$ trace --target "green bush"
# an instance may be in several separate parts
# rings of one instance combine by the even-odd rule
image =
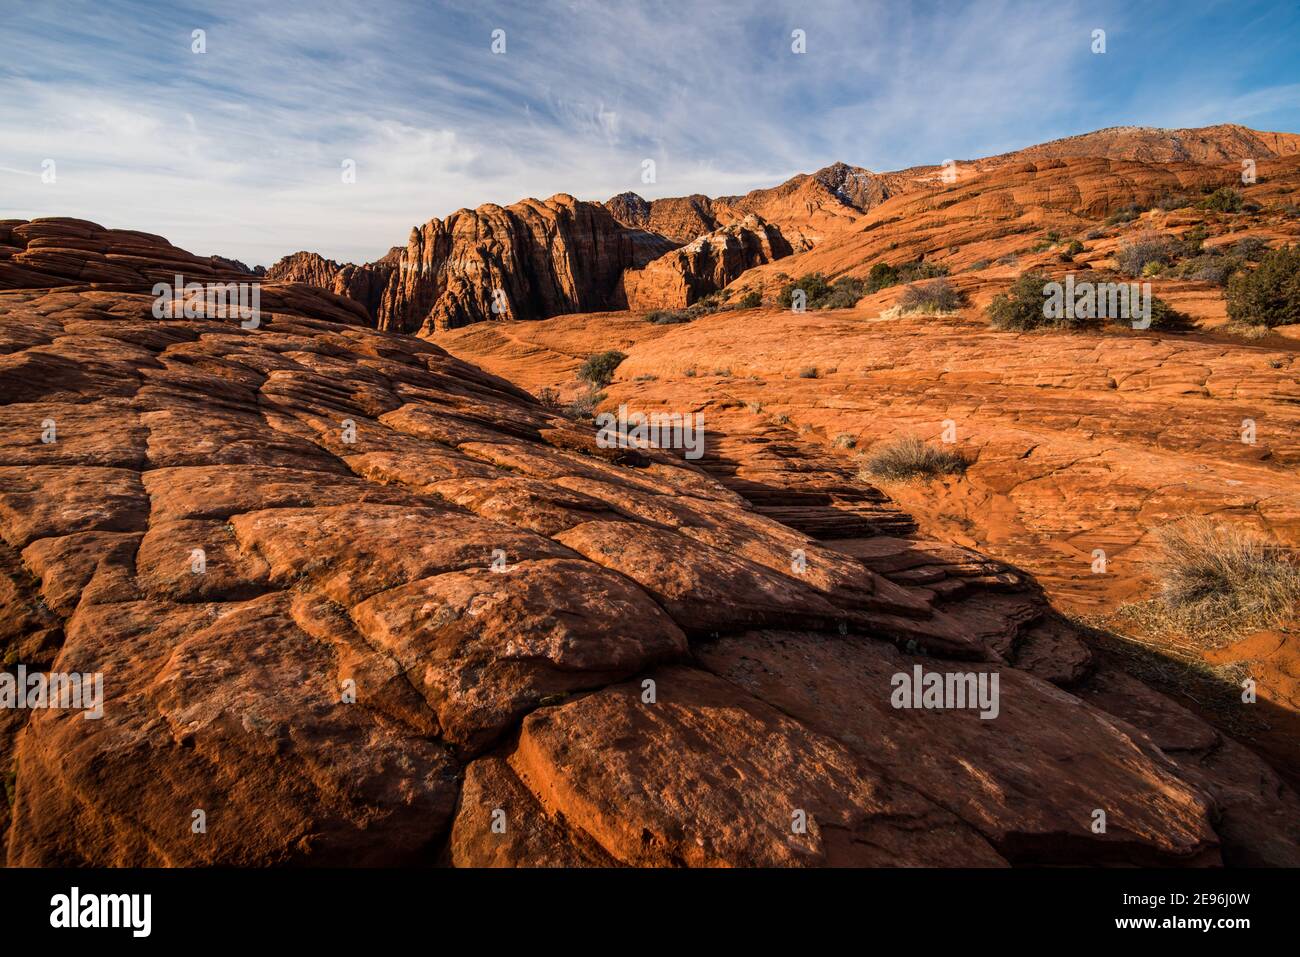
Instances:
[[[762,306],[762,293],[756,290],[751,290],[744,295],[737,303],[735,308],[742,309],[750,309]]]
[[[812,309],[850,308],[865,294],[866,284],[860,279],[850,276],[843,276],[830,284],[820,272],[806,275],[785,285],[780,292],[779,301],[784,308],[792,308],[795,290],[802,289],[806,296],[805,308]]]
[[[1300,246],[1288,246],[1274,249],[1265,254],[1255,270],[1239,272],[1229,280],[1227,290],[1227,307],[1229,316],[1234,322],[1247,325],[1262,325],[1270,327],[1300,323]]]
[[[593,390],[599,389],[609,385],[612,381],[615,370],[626,358],[625,354],[616,350],[610,350],[605,352],[594,354],[588,357],[578,371],[578,378],[590,385]]]
[[[1183,234],[1181,238],[1183,245],[1183,254],[1187,256],[1196,256],[1202,254],[1204,240],[1208,238],[1209,234],[1207,229],[1203,224],[1199,224]]]
[[[1208,195],[1199,205],[1204,209],[1221,212],[1237,212],[1242,209],[1243,201],[1241,195],[1237,190],[1230,187],[1221,187]]]
[[[886,263],[875,263],[867,275],[867,287],[868,293],[873,293],[898,283],[897,272],[894,267]]]
[[[984,312],[995,329],[1024,331],[1042,328],[1074,327],[1085,323],[1082,319],[1051,319],[1046,316],[1044,306],[1046,299],[1044,288],[1053,281],[1050,276],[1029,272],[1021,275],[1006,293],[997,294]]]
[[[1195,327],[1189,316],[1176,310],[1164,300],[1152,295],[1150,304],[1151,316],[1147,330],[1164,331],[1187,331]],[[1111,320],[1114,324],[1131,329],[1133,320],[1115,317]]]
[[[824,309],[851,308],[865,295],[865,283],[860,278],[845,276],[835,281],[829,294],[818,302],[817,308]]]
[[[779,298],[780,304],[785,308],[793,308],[795,290],[802,290],[806,296],[805,306],[810,309],[815,308],[819,298],[829,295],[831,287],[829,283],[821,273],[811,273],[790,282],[782,288]]]

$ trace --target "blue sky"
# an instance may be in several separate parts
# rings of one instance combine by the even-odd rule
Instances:
[[[1116,125],[1193,126],[1232,121],[1261,129],[1300,132],[1300,5],[1290,2],[1161,3],[975,2],[965,4],[804,0],[797,2],[436,2],[244,2],[154,4],[112,1],[39,3],[0,0],[0,218],[69,215],[162,234],[187,249],[265,263],[304,247],[340,260],[367,261],[404,242],[411,226],[462,207],[563,192],[598,200],[630,188],[646,196],[742,193],[839,160],[879,170],[989,155],[1054,138]],[[1106,53],[1091,53],[1093,29],[1106,30]],[[492,31],[505,30],[505,54],[491,53]],[[806,32],[806,54],[790,50],[795,29]],[[206,53],[191,52],[195,29],[206,31]],[[656,163],[656,183],[640,180],[645,158]],[[356,163],[356,182],[343,183],[342,163]],[[41,181],[42,162],[54,159],[54,182]]]

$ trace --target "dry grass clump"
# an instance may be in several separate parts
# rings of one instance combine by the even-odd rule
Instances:
[[[1151,635],[1179,635],[1200,646],[1220,647],[1255,630],[1272,626],[1290,614],[1300,597],[1300,565],[1292,554],[1241,526],[1218,524],[1206,518],[1192,518],[1162,528],[1155,534],[1163,555],[1156,563],[1162,594],[1154,600],[1126,607],[1122,614]]]
[[[963,473],[969,464],[960,452],[933,447],[913,435],[879,446],[864,458],[860,474],[863,479],[875,478],[902,481],[918,478],[932,478],[942,475]]]

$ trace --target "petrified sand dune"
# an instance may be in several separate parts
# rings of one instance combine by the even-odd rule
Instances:
[[[601,449],[589,431],[423,339],[374,328],[358,304],[300,284],[266,282],[257,329],[212,316],[155,320],[148,292],[59,282],[0,293],[0,436],[0,634],[7,660],[40,669],[104,674],[104,718],[56,711],[0,711],[0,743],[12,766],[13,810],[3,832],[10,865],[356,863],[753,865],[1091,863],[1300,863],[1300,802],[1264,763],[1179,707],[1118,672],[1053,611],[1028,575],[959,547],[903,537],[912,522],[834,457],[721,418],[700,468],[660,452]],[[918,666],[1001,675],[1000,717],[891,708],[891,676]],[[7,285],[34,282],[27,265],[0,264]],[[179,257],[162,244],[166,264],[139,264],[143,281]],[[206,834],[191,830],[195,810],[206,813]],[[1104,835],[1090,827],[1099,808],[1108,816]]]

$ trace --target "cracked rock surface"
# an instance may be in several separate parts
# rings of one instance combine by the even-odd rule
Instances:
[[[907,519],[871,489],[809,457],[801,480],[858,502],[862,530],[850,541],[811,538],[779,495],[757,442],[734,451],[753,465],[748,482],[655,452],[599,449],[591,431],[540,405],[522,390],[420,339],[370,328],[360,306],[303,285],[266,283],[258,329],[215,317],[155,320],[147,287],[11,277],[0,297],[0,643],[7,665],[104,675],[104,718],[59,709],[0,710],[0,754],[12,785],[2,835],[9,865],[381,864],[722,866],[1299,863],[1300,801],[1261,760],[1093,654],[1027,575],[965,549],[906,537]],[[918,664],[934,672],[999,673],[1000,716],[892,708],[891,677]],[[1106,833],[1091,829],[1097,808],[1106,811]]]

